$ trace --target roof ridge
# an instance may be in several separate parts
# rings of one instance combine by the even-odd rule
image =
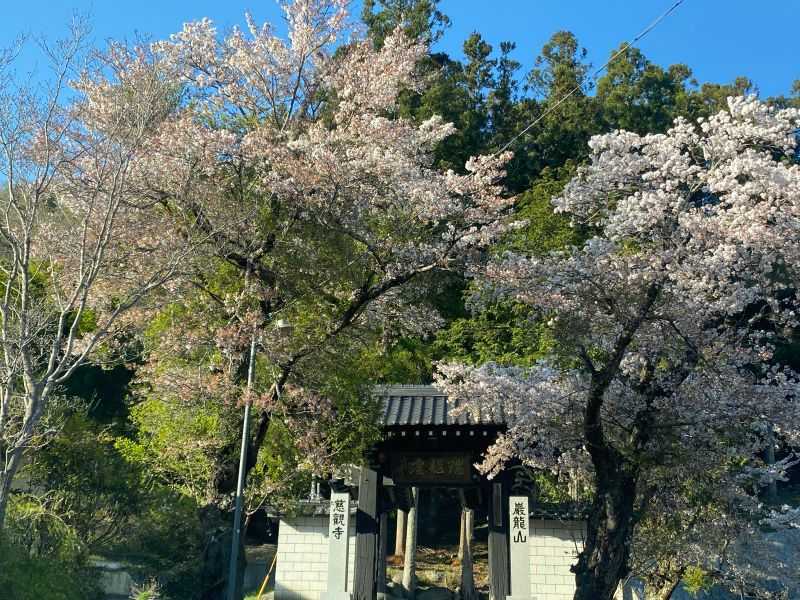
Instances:
[[[377,385],[373,387],[373,394],[380,396],[390,396],[394,395],[409,396],[448,396],[434,385],[426,384],[386,384],[384,385]]]
[[[479,410],[461,409],[467,402],[457,397],[449,397],[434,386],[428,385],[381,385],[373,387],[373,398],[381,403],[383,427],[450,426],[506,426],[504,411],[491,411],[485,415]]]

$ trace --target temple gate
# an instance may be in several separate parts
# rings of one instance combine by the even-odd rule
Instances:
[[[352,479],[339,485],[357,499],[350,508],[352,514],[348,544],[351,548],[346,574],[341,575],[350,597],[359,600],[372,600],[387,592],[386,565],[389,514],[396,509],[408,511],[412,503],[411,489],[416,488],[456,488],[466,508],[478,509],[488,515],[488,557],[490,597],[505,600],[512,595],[510,554],[513,508],[509,503],[510,495],[528,494],[515,487],[512,470],[506,470],[489,481],[473,467],[506,428],[504,414],[477,415],[461,409],[459,400],[448,398],[432,386],[386,386],[375,388],[375,395],[380,405],[383,437],[372,450],[365,466],[354,470]],[[529,537],[528,572],[520,576],[525,564],[516,546],[514,599],[570,600],[574,592],[574,575],[568,570],[575,561],[582,544],[584,526],[583,513],[557,510],[526,501],[525,531],[514,530],[518,543]],[[316,499],[301,505],[302,521],[282,519],[279,537],[275,600],[313,600],[327,597],[328,561],[327,548],[319,549],[328,539],[328,500]],[[308,515],[312,515],[320,522],[312,528]]]

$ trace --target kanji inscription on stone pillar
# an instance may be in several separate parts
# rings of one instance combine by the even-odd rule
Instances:
[[[330,501],[330,513],[328,539],[328,583],[327,590],[322,597],[326,600],[340,600],[349,599],[350,595],[347,591],[347,579],[349,540],[349,493],[332,493]]]
[[[511,593],[510,600],[531,599],[530,574],[529,527],[529,504],[527,496],[510,496],[509,501],[509,522],[510,568],[510,581]]]

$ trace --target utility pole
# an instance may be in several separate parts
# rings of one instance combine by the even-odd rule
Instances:
[[[244,414],[242,435],[235,504],[235,513],[233,527],[231,547],[231,554],[229,567],[227,597],[228,600],[238,600],[236,596],[237,570],[239,543],[241,534],[241,517],[243,501],[243,492],[246,469],[247,449],[249,439],[248,432],[251,403],[251,393],[253,385],[256,348],[256,332],[254,331],[251,338]]]
[[[232,535],[227,592],[227,600],[238,600],[237,595],[236,580],[239,546],[241,535],[241,520],[246,469],[247,453],[249,438],[249,424],[252,392],[254,384],[255,372],[255,363],[258,333],[259,328],[255,327],[252,333],[250,348],[242,436],[235,503],[235,512]],[[275,324],[279,336],[283,338],[290,336],[293,328],[288,320],[278,319]],[[275,381],[276,393],[280,392],[279,382]]]

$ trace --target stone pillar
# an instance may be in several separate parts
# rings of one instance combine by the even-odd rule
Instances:
[[[405,552],[406,528],[407,514],[405,510],[398,508],[396,514],[396,532],[395,549],[394,554],[398,556],[403,556]]]
[[[418,520],[419,490],[416,486],[410,489],[411,497],[411,506],[407,514],[406,537],[403,576],[402,583],[402,587],[407,598],[413,600],[415,595],[416,581],[416,553]]]
[[[347,574],[349,543],[349,493],[331,493],[328,538],[328,568],[327,591],[322,594],[322,600],[350,600],[350,595],[347,591]]]
[[[461,537],[463,541],[461,552],[461,596],[462,600],[476,600],[478,597],[474,584],[471,534],[474,518],[474,511],[466,507],[462,509],[461,524]]]
[[[464,553],[466,542],[465,520],[466,518],[466,507],[462,504],[462,510],[460,515],[459,538],[459,547],[457,557],[459,561],[463,560]]]
[[[508,600],[522,600],[531,598],[530,571],[529,524],[528,496],[510,496],[509,501],[509,508],[508,515],[509,519],[510,571],[510,580],[511,594]]]

